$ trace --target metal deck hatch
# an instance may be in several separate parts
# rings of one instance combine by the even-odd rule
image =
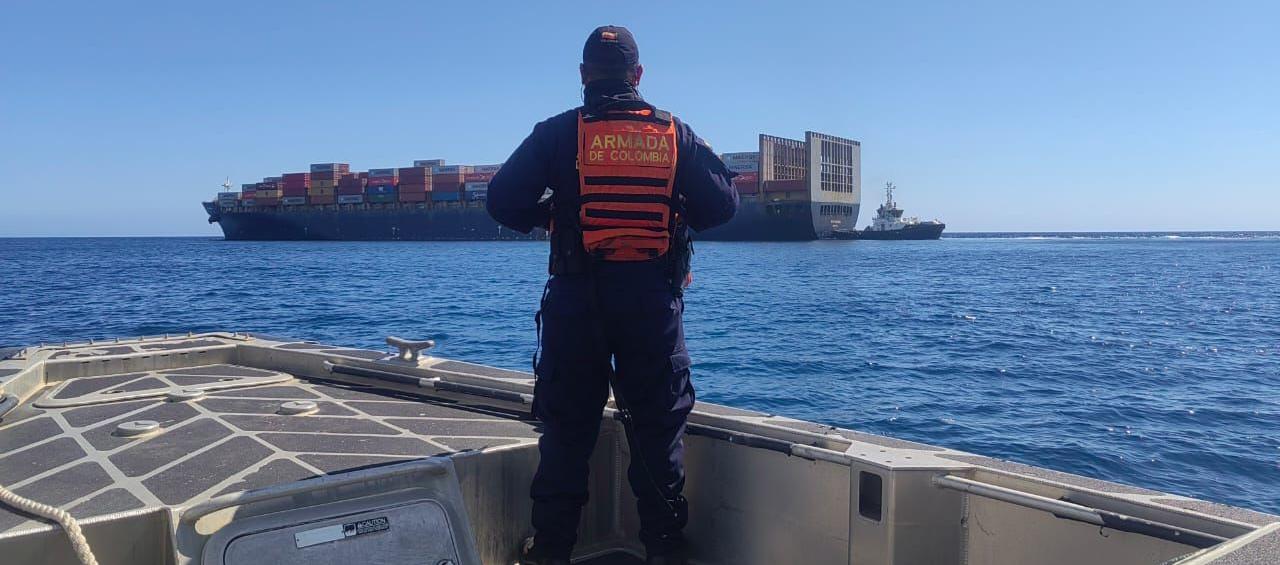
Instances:
[[[247,533],[231,541],[225,549],[223,561],[224,565],[249,565],[265,563],[276,565],[310,565],[364,563],[371,559],[387,563],[459,563],[459,557],[448,518],[442,506],[433,500],[425,500],[396,507],[375,509],[365,512]]]

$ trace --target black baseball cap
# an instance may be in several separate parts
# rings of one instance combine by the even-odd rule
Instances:
[[[588,66],[603,69],[629,69],[639,63],[638,47],[633,36],[629,30],[621,26],[602,26],[595,29],[588,38],[583,49],[583,63]]]

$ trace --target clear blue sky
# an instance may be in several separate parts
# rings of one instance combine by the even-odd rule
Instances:
[[[513,3],[455,2],[217,2],[188,7],[183,2],[6,2],[0,22],[0,154],[0,235],[174,235],[218,233],[199,207],[228,175],[235,184],[324,161],[347,161],[360,168],[404,165],[418,157],[481,164],[502,160],[539,119],[575,105],[580,100],[576,66],[585,34],[601,23],[628,25],[640,42],[646,97],[681,116],[720,151],[753,150],[757,132],[799,137],[806,128],[859,139],[863,144],[864,224],[885,180],[894,180],[907,213],[941,218],[957,231],[1015,230],[1280,229],[1280,5],[1275,2],[1109,1],[1069,2],[785,2]]]

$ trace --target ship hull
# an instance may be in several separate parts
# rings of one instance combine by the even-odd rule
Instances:
[[[942,223],[931,223],[929,224],[919,224],[898,230],[891,230],[877,231],[866,229],[859,231],[839,232],[835,235],[837,239],[864,240],[939,240],[946,226]]]
[[[484,207],[475,203],[463,207],[455,204],[418,207],[412,204],[376,208],[361,206],[342,207],[326,206],[307,206],[292,208],[219,208],[213,203],[204,203],[212,222],[218,222],[227,240],[432,241],[461,241],[545,239],[545,232],[539,228],[530,234],[523,234],[501,226],[490,217]],[[851,229],[857,218],[858,205],[835,207],[807,201],[765,203],[756,198],[744,198],[735,217],[727,224],[696,234],[694,239],[706,241],[805,241],[834,238],[840,229]]]
[[[333,209],[322,207],[300,207],[296,209],[248,209],[244,211],[222,211],[211,220],[219,223],[227,240],[408,241],[465,240],[510,240],[545,239],[545,233],[541,228],[525,234],[503,227],[490,218],[482,206],[441,207],[408,207],[357,209]]]
[[[818,239],[833,239],[838,231],[852,229],[856,222],[859,209],[857,204],[839,204],[827,202],[795,201],[763,202],[758,198],[743,197],[734,218],[725,224],[696,234],[695,239],[706,241],[810,241]]]

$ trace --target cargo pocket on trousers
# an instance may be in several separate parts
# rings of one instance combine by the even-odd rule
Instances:
[[[538,361],[535,371],[534,389],[533,400],[530,407],[530,414],[538,420],[542,420],[542,415],[539,410],[543,403],[541,401],[549,392],[550,387],[554,385],[555,367],[552,360],[549,356],[543,355]]]
[[[669,356],[670,375],[669,377],[670,393],[676,398],[682,396],[689,387],[691,360],[687,350],[683,349]]]

